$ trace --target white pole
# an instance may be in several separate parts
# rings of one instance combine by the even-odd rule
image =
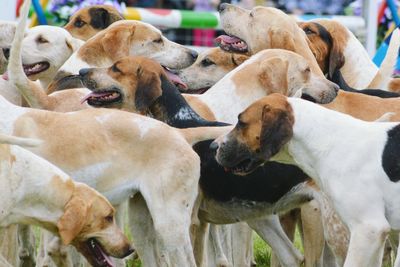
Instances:
[[[366,22],[367,29],[366,38],[366,49],[371,58],[372,57],[373,57],[376,51],[377,30],[378,8],[378,1],[374,0],[364,0],[363,3],[363,10],[364,18]]]

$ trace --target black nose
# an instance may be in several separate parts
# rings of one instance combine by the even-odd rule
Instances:
[[[8,60],[10,55],[10,48],[2,48],[3,53],[5,58]]]
[[[90,71],[90,69],[88,68],[84,68],[79,70],[79,75],[82,76],[82,77],[87,75]]]
[[[220,13],[224,11],[228,6],[228,4],[227,3],[223,3],[219,5],[218,10]]]
[[[210,147],[209,145],[210,150],[215,151],[219,148],[219,146],[217,142],[213,141],[210,145]]]
[[[335,83],[333,83],[333,87],[336,93],[338,92],[340,88],[339,85],[338,85]]]
[[[135,249],[131,246],[129,246],[126,250],[124,254],[121,258],[124,258],[128,256],[134,252],[135,252]]]
[[[198,56],[198,54],[195,50],[191,50],[191,52],[190,53],[193,59],[196,60]]]

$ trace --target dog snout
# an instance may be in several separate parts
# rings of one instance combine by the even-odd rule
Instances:
[[[124,254],[121,255],[121,258],[124,258],[130,255],[135,252],[135,250],[131,245],[127,245],[124,250],[125,251]]]
[[[8,60],[10,56],[10,48],[2,48],[3,53],[4,57]]]
[[[191,49],[190,54],[194,61],[196,60],[198,56],[198,52],[194,50],[192,50]]]
[[[229,4],[225,3],[223,3],[219,5],[218,10],[221,14],[226,8],[227,10],[227,8]]]
[[[332,82],[332,87],[336,94],[337,92],[338,94],[338,92],[340,88],[337,84]]]
[[[84,68],[79,70],[79,75],[83,77],[87,77],[91,70],[90,68]]]
[[[211,151],[216,152],[219,147],[219,146],[218,142],[214,141],[210,144],[210,146],[209,147]]]

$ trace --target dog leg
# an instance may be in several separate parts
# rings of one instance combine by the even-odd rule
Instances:
[[[370,218],[372,218],[376,221],[370,221],[359,219],[363,223],[352,226],[350,230],[351,234],[350,242],[347,256],[343,267],[380,267],[382,262],[384,243],[390,231],[390,227],[385,218],[379,218],[379,216],[374,216],[370,214]]]
[[[7,262],[13,266],[19,266],[20,262],[19,263],[18,250],[18,235],[17,231],[18,229],[18,225],[11,225],[0,230],[0,236],[1,240],[0,249],[0,255],[2,255]]]
[[[31,227],[27,225],[19,225],[18,227],[19,241],[20,247],[19,256],[21,263],[21,267],[34,267],[36,264],[35,259],[36,255],[35,250],[35,239],[33,231]]]
[[[80,262],[81,256],[75,257],[76,255],[73,248],[68,246],[64,246],[59,238],[55,236],[47,231],[41,229],[41,234],[40,249],[36,261],[37,262],[36,267],[67,267],[80,266]]]
[[[253,247],[252,230],[247,224],[243,223],[236,223],[231,226],[232,254],[233,252],[232,258],[233,266],[251,266],[253,258]]]
[[[285,214],[280,216],[280,221],[281,225],[289,239],[293,242],[296,228],[296,225],[299,219],[300,215],[299,209],[295,209]],[[272,252],[271,255],[271,267],[280,267],[279,260],[276,256],[274,252]]]
[[[209,233],[209,223],[205,222],[200,222],[199,221],[200,225],[196,225],[192,224],[191,230],[194,234],[194,244],[193,244],[195,260],[196,262],[196,266],[200,267],[203,266],[208,266],[206,262],[205,261],[205,251],[207,238],[206,238]]]
[[[248,221],[249,226],[253,229],[270,245],[272,249],[276,254],[282,266],[289,267],[300,266],[300,264],[303,260],[303,257],[299,251],[295,248],[293,244],[285,234],[279,221],[279,217],[276,215],[270,215],[263,219]]]
[[[320,207],[318,201],[313,200],[307,203],[306,203],[301,206],[301,216],[303,235],[303,242],[305,263],[305,267],[312,267],[317,266],[318,262],[322,260],[325,241],[324,238],[324,232],[322,223],[321,218],[321,212]]]
[[[230,267],[232,266],[229,262],[224,252],[222,244],[222,240],[221,231],[220,227],[230,227],[228,226],[223,226],[212,224],[210,226],[209,238],[210,236],[210,244],[212,245],[214,253],[212,254],[215,256],[216,264],[217,267]]]
[[[137,193],[129,200],[128,207],[129,228],[134,240],[135,248],[142,262],[142,266],[145,267],[159,266],[157,264],[157,245],[154,234],[153,222],[148,209],[145,201],[143,197],[140,193]]]

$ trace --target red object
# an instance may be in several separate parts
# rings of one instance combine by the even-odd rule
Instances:
[[[23,0],[17,0],[16,11],[16,16],[19,17],[19,12],[23,2]]]
[[[384,15],[384,13],[387,7],[387,5],[386,1],[382,1],[382,2],[378,10],[378,16],[377,23],[379,27],[380,22],[382,19]]]
[[[172,10],[162,9],[148,8],[147,10],[151,12],[152,13],[162,16],[166,16],[170,14],[171,12],[172,14]]]

